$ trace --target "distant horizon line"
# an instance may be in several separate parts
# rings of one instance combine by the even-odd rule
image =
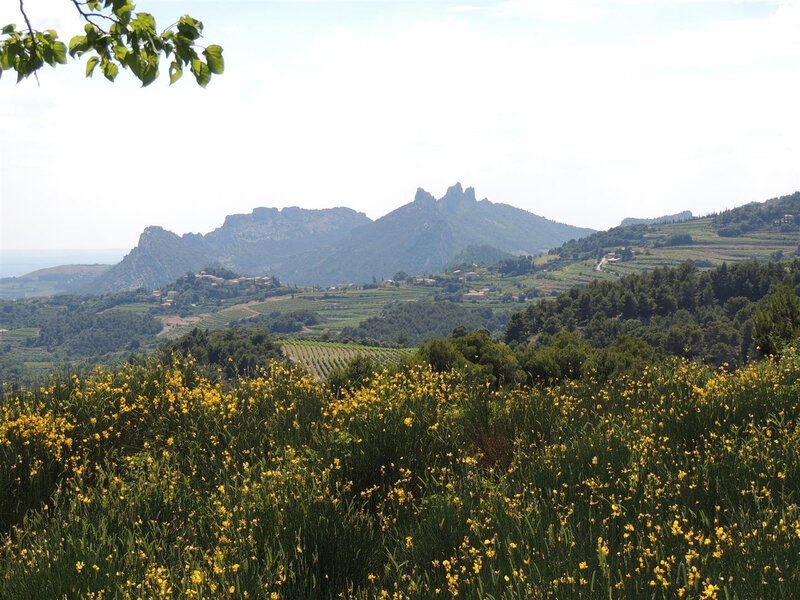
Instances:
[[[15,252],[96,252],[100,251],[111,252],[126,251],[130,248],[116,247],[95,247],[77,248],[72,247],[68,248],[0,248],[0,253]]]

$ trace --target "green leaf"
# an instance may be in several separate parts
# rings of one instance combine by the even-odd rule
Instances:
[[[119,69],[115,63],[108,61],[103,63],[102,67],[104,75],[108,80],[113,82],[118,73]]]
[[[206,58],[209,69],[213,74],[222,74],[224,71],[224,61],[222,54],[223,49],[218,45],[209,45],[203,52]]]
[[[16,25],[12,24],[8,24],[2,28],[2,33],[8,35],[12,33],[16,30]]]
[[[158,75],[158,64],[157,59],[155,62],[149,61],[143,63],[140,76],[140,80],[142,81],[143,87],[146,87],[156,79]]]
[[[88,49],[87,40],[86,36],[74,36],[69,43],[69,51],[70,55],[74,57],[78,54],[82,53]]]
[[[62,64],[66,64],[67,60],[66,57],[67,51],[67,47],[64,43],[59,41],[55,41],[52,45],[53,52],[55,56],[55,62]]]
[[[140,58],[134,52],[129,52],[126,58],[125,64],[128,66],[137,78],[140,78],[140,71],[141,73],[140,64]]]
[[[37,49],[38,53],[43,61],[52,66],[54,66],[56,61],[55,54],[50,44],[45,40],[40,40]]]
[[[191,46],[191,43],[181,36],[178,36],[176,40],[175,53],[184,64],[188,64],[193,60],[197,58],[197,54]]]
[[[134,5],[126,0],[114,0],[113,5],[113,12],[122,24],[126,25],[130,23],[131,18]]]
[[[201,87],[205,88],[211,77],[211,73],[206,63],[205,63],[198,59],[194,59],[191,63],[191,70],[195,77],[197,82]]]
[[[88,60],[86,68],[86,76],[91,77],[95,68],[99,62],[99,58],[97,56],[92,56]]]
[[[138,13],[137,17],[131,21],[130,26],[135,31],[147,31],[153,33],[155,33],[156,22],[153,16],[148,13],[142,13]]]
[[[177,62],[173,61],[171,64],[169,69],[170,85],[176,82],[182,75],[182,66]]]
[[[113,52],[116,59],[121,62],[125,61],[129,51],[127,47],[121,44],[118,44],[113,47]]]
[[[177,28],[179,35],[183,36],[194,42],[200,35],[200,30],[202,30],[202,24],[192,19],[188,14],[179,20]]]

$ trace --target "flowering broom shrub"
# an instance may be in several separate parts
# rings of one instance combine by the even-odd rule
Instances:
[[[727,373],[680,360],[648,368],[639,379],[567,382],[550,387],[492,388],[456,371],[440,373],[420,367],[376,375],[365,388],[333,394],[300,371],[275,364],[253,377],[220,384],[207,379],[191,360],[130,366],[79,380],[54,381],[47,387],[1,401],[0,420],[0,598],[496,598],[800,598],[800,356],[791,348],[780,358]]]

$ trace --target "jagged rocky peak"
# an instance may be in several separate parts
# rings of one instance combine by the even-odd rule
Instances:
[[[476,203],[475,191],[473,187],[469,187],[464,190],[459,182],[448,189],[445,195],[440,199],[439,204],[443,210],[453,210],[464,204]]]
[[[169,232],[162,227],[157,225],[152,225],[145,228],[140,236],[140,237],[147,237],[169,233]]]
[[[418,188],[416,192],[414,202],[421,205],[435,205],[436,201],[433,195],[429,193],[422,188]]]
[[[153,225],[145,228],[140,235],[139,242],[140,246],[149,244],[156,240],[171,239],[180,239],[177,235],[167,230],[160,226]]]

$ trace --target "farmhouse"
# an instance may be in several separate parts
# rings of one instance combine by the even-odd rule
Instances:
[[[486,300],[486,292],[484,291],[471,290],[466,293],[462,294],[462,301],[479,300]]]

